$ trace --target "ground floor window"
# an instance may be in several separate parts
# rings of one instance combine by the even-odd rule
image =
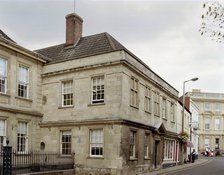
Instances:
[[[136,131],[131,131],[130,134],[130,159],[136,158]]]
[[[145,134],[144,143],[144,158],[149,158],[149,134]]]
[[[6,135],[5,134],[6,129],[5,120],[0,120],[0,151],[2,151],[3,147],[4,146],[5,146]]]
[[[103,129],[91,129],[90,132],[90,156],[93,157],[102,157],[103,155]]]
[[[61,131],[61,154],[64,155],[70,155],[71,153],[71,147],[72,143],[71,136],[71,131]]]
[[[164,144],[164,159],[169,160],[173,160],[174,159],[175,149],[175,140],[173,140],[165,139]]]
[[[18,122],[17,140],[17,151],[19,152],[23,152],[27,151],[28,143],[28,129],[27,122]]]

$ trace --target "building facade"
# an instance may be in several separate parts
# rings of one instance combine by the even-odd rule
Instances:
[[[4,33],[0,29],[0,140],[1,148],[6,145],[6,140],[8,139],[10,144],[18,153],[22,153],[31,150],[39,150],[40,144],[40,127],[39,125],[42,120],[43,115],[42,104],[42,94],[41,75],[43,64],[47,62],[37,54],[26,49],[18,45],[12,40]]]
[[[196,89],[198,90],[192,90],[192,92],[188,92],[186,95],[192,99],[196,104],[199,108],[199,128],[198,132],[199,140],[199,144],[198,148],[199,152],[203,152],[207,148],[211,148],[209,149],[214,150],[219,149],[222,153],[224,149],[224,140],[223,129],[224,131],[223,124],[223,120],[224,98],[224,94],[220,93],[213,93],[201,92],[201,90]]]
[[[19,150],[34,149],[40,149],[46,151],[60,152],[60,157],[72,157],[75,152],[75,163],[76,173],[87,173],[119,175],[124,174],[134,174],[177,164],[179,160],[180,139],[179,137],[177,108],[178,104],[178,91],[170,85],[154,72],[143,62],[107,33],[103,33],[84,37],[82,35],[82,26],[83,20],[76,14],[66,15],[66,41],[62,44],[41,49],[31,52],[13,42],[8,38],[4,37],[0,50],[1,81],[0,106],[0,124],[4,126],[3,139],[9,137],[11,145]]]

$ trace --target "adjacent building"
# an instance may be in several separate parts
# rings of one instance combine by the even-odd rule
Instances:
[[[213,93],[201,92],[201,90],[197,89],[191,91],[187,93],[186,96],[190,97],[191,100],[195,102],[199,109],[199,127],[198,131],[199,141],[198,149],[199,153],[205,151],[206,148],[209,148],[213,150],[219,149],[222,153],[224,149],[223,145],[224,145],[223,124],[223,120],[224,98],[224,94],[222,93]]]
[[[47,61],[42,57],[38,54],[28,50],[18,45],[3,32],[0,29],[0,148],[5,145],[7,138],[10,142],[10,145],[19,153],[25,152],[31,149],[35,150],[39,149],[40,145],[40,127],[39,125],[42,120],[43,115],[42,100],[42,81],[41,74],[43,66]]]

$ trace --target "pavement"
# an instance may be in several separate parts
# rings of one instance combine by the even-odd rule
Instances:
[[[173,172],[176,172],[187,169],[198,166],[203,165],[211,161],[212,160],[207,158],[201,157],[200,157],[193,163],[186,163],[182,165],[179,165],[163,169],[158,170],[154,170],[154,171],[142,174],[140,175],[161,175]]]

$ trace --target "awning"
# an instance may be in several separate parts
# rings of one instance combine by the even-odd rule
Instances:
[[[187,140],[187,147],[193,147],[193,143],[189,140]]]

